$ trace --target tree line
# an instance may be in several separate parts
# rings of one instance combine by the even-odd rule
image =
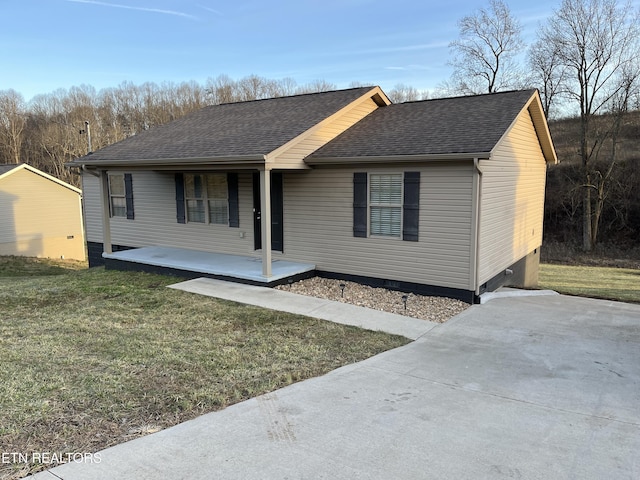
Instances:
[[[138,85],[128,82],[98,91],[92,86],[82,85],[35,96],[30,102],[26,102],[20,93],[12,89],[0,91],[0,164],[27,163],[69,183],[78,185],[78,178],[63,166],[68,162],[87,153],[90,134],[92,151],[159,125],[167,123],[197,109],[210,105],[333,90],[337,88],[335,84],[322,80],[299,86],[292,78],[275,80],[252,75],[236,80],[224,75],[209,79],[203,84],[194,81],[178,83],[167,82],[160,84],[149,82]],[[399,85],[387,93],[393,101],[399,102],[422,97],[422,93],[411,87]],[[350,86],[361,86],[355,82]]]
[[[503,0],[489,0],[488,5],[461,18],[458,23],[459,35],[450,44],[452,76],[433,92],[421,91],[407,85],[398,85],[387,93],[393,102],[419,100],[435,96],[466,95],[534,87],[540,91],[545,113],[549,118],[575,114],[579,124],[579,133],[570,148],[563,151],[562,160],[579,161],[580,167],[572,176],[571,190],[580,192],[581,200],[571,213],[580,216],[583,249],[591,250],[598,240],[602,216],[619,172],[625,161],[618,148],[621,131],[629,114],[640,107],[640,13],[629,1],[607,0],[564,0],[546,21],[540,25],[535,42],[527,47],[522,37],[522,26]],[[123,84],[98,91],[91,86],[83,85],[36,96],[28,104],[16,90],[0,91],[0,163],[28,163],[69,183],[78,184],[78,179],[65,168],[64,164],[87,153],[89,133],[95,150],[209,105],[331,90],[337,86],[322,79],[302,86],[290,78],[275,80],[253,75],[237,80],[222,74],[205,82]],[[350,86],[362,86],[356,81]]]

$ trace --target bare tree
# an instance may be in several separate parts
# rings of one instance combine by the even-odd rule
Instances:
[[[301,94],[302,93],[316,93],[334,90],[338,87],[334,84],[325,80],[316,80],[304,85],[299,88],[297,93]]]
[[[10,90],[0,91],[0,146],[4,152],[5,162],[17,164],[21,162],[21,153],[23,137],[23,133],[26,123],[24,99],[21,94],[11,88]]]
[[[519,87],[521,82],[521,72],[515,58],[524,48],[524,43],[521,37],[521,27],[517,19],[512,16],[509,7],[501,0],[490,0],[488,9],[483,8],[471,15],[463,17],[458,23],[460,34],[458,39],[449,44],[454,57],[450,63],[454,69],[451,85],[459,93],[468,94],[491,93],[506,89]]]
[[[285,96],[296,95],[298,87],[297,83],[292,77],[286,77],[278,81],[279,96]]]
[[[552,43],[548,43],[542,39],[538,39],[531,47],[528,54],[528,61],[530,68],[530,80],[531,84],[537,86],[540,92],[544,113],[548,119],[551,115],[552,109],[555,104],[558,97],[562,92],[563,84],[565,81],[567,73],[567,67],[561,62],[560,46]]]
[[[236,82],[227,75],[220,75],[215,78],[210,78],[207,80],[206,89],[207,94],[210,99],[210,104],[220,104],[231,103],[237,101],[236,96]]]
[[[388,96],[390,100],[394,103],[400,103],[428,99],[430,94],[426,91],[420,91],[414,87],[403,84],[396,84],[393,89],[388,92]]]
[[[616,110],[616,115],[609,116],[615,124],[617,116],[624,114],[638,78],[637,60],[640,55],[640,47],[638,41],[640,34],[639,12],[634,10],[630,2],[619,4],[617,0],[563,0],[562,5],[543,27],[539,36],[540,40],[558,53],[559,64],[567,70],[562,82],[562,91],[565,99],[579,110],[580,120],[580,155],[583,174],[582,197],[583,229],[582,242],[584,251],[590,251],[596,243],[600,213],[602,206],[600,191],[610,174],[603,174],[593,171],[592,164],[597,158],[605,139],[610,138],[615,129],[608,125],[603,125],[604,117],[596,118]],[[616,103],[624,108],[615,107]]]

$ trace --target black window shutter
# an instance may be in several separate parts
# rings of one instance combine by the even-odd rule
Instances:
[[[239,228],[239,206],[238,183],[238,173],[227,173],[228,197],[229,221],[229,227]]]
[[[367,209],[368,205],[367,198],[367,183],[368,177],[366,172],[355,172],[353,175],[353,185],[354,189],[353,198],[353,233],[354,237],[367,237]]]
[[[182,173],[176,173],[175,176],[176,203],[177,222],[182,224],[186,223],[185,206],[184,177]]]
[[[124,174],[125,193],[126,207],[126,218],[132,220],[134,219],[134,208],[133,197],[132,178],[132,174]]]
[[[403,210],[403,240],[408,241],[418,241],[419,219],[420,178],[420,172],[404,172],[404,187]]]

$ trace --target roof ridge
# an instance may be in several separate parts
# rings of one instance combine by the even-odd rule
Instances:
[[[245,100],[233,102],[226,102],[218,104],[210,105],[211,106],[233,105],[236,104],[246,104],[248,103],[265,101],[282,99],[299,97],[317,95],[327,94],[332,93],[345,92],[357,90],[369,90],[373,89],[377,87],[375,84],[370,86],[354,87],[343,89],[336,89],[324,91],[316,92],[311,92],[301,93],[289,95],[285,95],[273,97],[260,98],[249,100]]]
[[[487,93],[483,93],[470,95],[462,95],[443,97],[439,97],[420,100],[416,100],[404,102],[394,103],[392,105],[410,104],[440,101],[447,100],[453,100],[474,98],[481,97],[488,97],[506,94],[520,93],[531,92],[532,95],[537,89],[535,88],[528,88],[526,89],[518,89],[503,91]]]

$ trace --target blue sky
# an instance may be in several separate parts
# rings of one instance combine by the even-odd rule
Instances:
[[[28,102],[34,95],[82,84],[90,85],[98,89],[116,86],[126,80],[134,83],[194,80],[203,84],[207,78],[225,74],[235,79],[254,74],[271,79],[292,78],[299,84],[323,79],[345,89],[352,82],[381,85],[386,91],[401,83],[420,89],[433,89],[450,76],[448,43],[457,37],[456,20],[489,3],[484,1],[376,0],[238,0],[232,1],[190,0],[0,0],[0,90],[12,88],[23,94]],[[537,26],[559,6],[560,0],[514,0],[506,2],[522,24],[526,41],[533,41]]]

